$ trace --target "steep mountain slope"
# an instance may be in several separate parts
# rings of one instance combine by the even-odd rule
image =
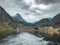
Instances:
[[[6,9],[3,9],[0,5],[0,22],[4,24],[5,25],[11,26],[12,28],[16,28],[17,26],[16,22],[15,22],[11,16],[4,10]]]
[[[10,15],[0,6],[0,22],[3,22],[8,25],[9,24],[13,24],[14,22],[14,21]]]
[[[52,19],[50,22],[52,26],[60,26],[60,13],[58,14],[54,17]]]
[[[9,35],[12,34],[13,30],[16,28],[15,24],[16,26],[15,22],[9,14],[0,6],[0,39]]]

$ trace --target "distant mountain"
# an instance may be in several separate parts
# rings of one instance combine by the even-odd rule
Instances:
[[[21,23],[26,22],[18,12],[13,18],[16,22]]]
[[[10,15],[0,6],[0,22],[2,22],[8,25],[9,24],[13,24],[14,22],[14,21]]]
[[[29,26],[32,26],[33,24],[25,21],[22,16],[18,13],[12,18],[17,22],[17,23]]]
[[[46,18],[41,20],[36,23],[35,22],[35,26],[51,26],[56,27],[60,27],[60,13],[55,16],[56,17],[50,18]]]
[[[51,18],[45,18],[43,19],[42,19],[34,24],[36,25],[34,26],[49,26],[49,21],[50,23]]]

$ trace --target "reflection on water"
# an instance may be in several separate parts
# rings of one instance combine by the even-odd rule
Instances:
[[[21,33],[14,37],[12,36],[10,36],[4,39],[5,41],[5,42],[1,42],[0,45],[47,45],[48,42],[47,41],[43,41],[43,38],[40,38],[33,35],[29,33],[25,32],[24,32],[22,33]],[[7,40],[8,41],[6,41],[6,40]]]

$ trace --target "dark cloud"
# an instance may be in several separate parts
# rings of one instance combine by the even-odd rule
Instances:
[[[35,3],[38,4],[44,3],[45,4],[57,3],[60,3],[60,0],[35,0]]]
[[[46,17],[52,17],[53,15],[52,14],[54,14],[55,15],[55,12],[58,13],[60,11],[60,5],[59,5],[60,4],[60,0],[36,0],[33,2],[33,4],[30,4],[31,3],[27,4],[25,1],[27,1],[28,2],[28,0],[0,0],[0,5],[2,5],[4,9],[5,8],[7,12],[9,12],[12,15],[14,14],[15,15],[18,12],[18,13],[21,13],[22,15],[28,16],[28,15],[31,15],[32,16],[32,15],[35,16],[36,18],[38,18],[38,21],[39,19],[46,18]],[[43,6],[37,6],[41,4],[43,4]],[[51,5],[51,8],[49,8],[48,6]],[[52,11],[52,14],[51,14]],[[35,6],[35,5],[37,5]],[[46,15],[44,16],[44,15]],[[31,0],[32,1],[32,0]],[[41,7],[41,8],[40,8]],[[45,8],[44,8],[45,7]],[[46,7],[47,7],[47,8]],[[46,9],[45,8],[46,8]],[[50,14],[49,13],[50,13]],[[34,19],[35,20],[35,19]],[[29,20],[28,20],[29,21]]]
[[[15,0],[15,4],[19,6],[20,8],[25,9],[29,9],[27,8],[31,7],[22,0]]]
[[[31,6],[27,4],[23,1],[25,0],[0,0],[0,3],[2,3],[2,5],[7,5],[14,7],[18,7],[22,9],[27,9]],[[5,3],[6,4],[4,4],[4,3]]]

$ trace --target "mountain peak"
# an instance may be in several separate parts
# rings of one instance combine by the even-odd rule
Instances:
[[[18,13],[17,13],[14,18],[15,21],[20,22],[25,22],[25,21],[22,16]]]
[[[20,17],[21,16],[18,12],[15,16]]]

